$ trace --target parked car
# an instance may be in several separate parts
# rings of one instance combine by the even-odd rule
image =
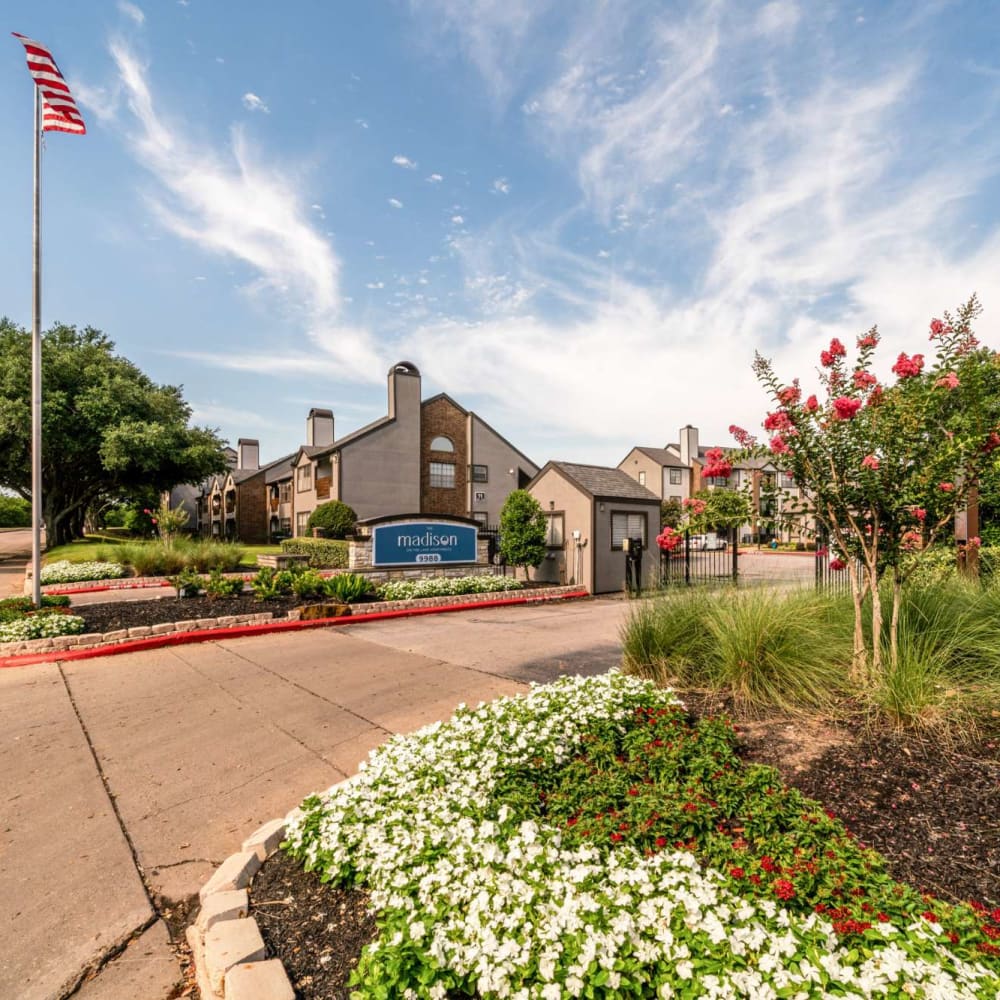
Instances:
[[[709,533],[692,535],[690,539],[690,546],[692,551],[713,551],[726,550],[727,546],[727,540],[724,536],[714,532],[707,532]]]

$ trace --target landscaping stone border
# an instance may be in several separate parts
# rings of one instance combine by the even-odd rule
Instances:
[[[9,657],[76,651],[80,649],[111,648],[144,639],[174,634],[186,634],[238,627],[270,624],[276,622],[294,622],[301,619],[301,611],[297,608],[278,620],[269,612],[197,619],[117,630],[107,633],[88,633],[0,643],[0,662]],[[523,603],[556,599],[572,595],[587,596],[576,585],[538,589],[528,589],[379,602],[351,605],[350,619],[358,619],[386,613],[474,605],[500,600]]]

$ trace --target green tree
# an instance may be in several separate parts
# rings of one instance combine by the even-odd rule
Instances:
[[[660,528],[667,526],[672,528],[676,528],[681,524],[684,514],[681,501],[675,498],[662,500],[660,507]]]
[[[183,400],[180,387],[157,385],[132,363],[114,353],[114,344],[98,329],[56,325],[42,335],[43,403],[42,505],[49,546],[62,544],[81,535],[88,507],[144,489],[165,490],[181,483],[196,482],[226,466],[222,442],[213,430],[188,426],[192,410]],[[31,500],[30,334],[5,318],[0,318],[0,486]]]
[[[778,379],[769,361],[757,355],[754,371],[777,405],[764,421],[764,429],[772,433],[769,448],[753,447],[751,454],[775,454],[808,494],[816,520],[828,530],[839,555],[835,566],[848,572],[855,606],[854,681],[865,683],[869,668],[877,675],[883,667],[884,617],[880,584],[884,577],[892,583],[892,609],[888,629],[889,660],[896,665],[902,585],[926,547],[951,529],[956,510],[965,504],[970,486],[995,466],[1000,447],[1000,356],[980,346],[971,326],[981,310],[974,295],[954,319],[947,313],[930,323],[930,339],[937,349],[934,361],[925,365],[924,355],[900,353],[892,369],[897,381],[884,386],[871,369],[879,336],[875,328],[858,338],[856,360],[848,363],[846,348],[836,337],[820,356],[820,379],[827,398],[803,397],[797,378],[789,385]],[[870,597],[870,647],[862,627],[863,601]],[[750,436],[734,427],[738,440],[746,444]]]
[[[749,521],[752,515],[751,503],[745,493],[723,488],[711,488],[698,491],[694,498],[703,501],[704,508],[693,508],[690,529],[699,533],[704,531],[725,532],[732,528],[737,528]]]
[[[28,527],[31,523],[31,512],[30,505],[23,498],[0,494],[0,527]]]
[[[500,515],[500,552],[508,564],[526,568],[539,566],[546,555],[547,519],[538,501],[525,490],[514,490],[506,499]]]
[[[307,525],[307,529],[319,528],[323,530],[326,538],[341,539],[353,532],[357,518],[355,511],[347,504],[339,500],[335,500],[319,505],[310,515]]]

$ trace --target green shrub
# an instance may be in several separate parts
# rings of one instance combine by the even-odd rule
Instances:
[[[357,518],[355,511],[348,505],[339,500],[335,500],[319,505],[311,514],[307,523],[307,530],[312,531],[315,527],[323,530],[325,537],[333,539],[342,539],[353,532]]]
[[[174,543],[175,550],[183,553],[187,565],[201,573],[209,573],[216,569],[222,572],[235,572],[240,566],[243,556],[243,550],[238,544],[208,540],[179,540]]]
[[[282,541],[281,546],[282,552],[309,556],[309,565],[314,568],[324,568],[347,569],[348,563],[349,543],[340,540],[330,539],[296,538]]]
[[[307,570],[296,575],[292,583],[292,591],[299,600],[311,600],[327,596],[329,589],[326,580],[314,570]]]
[[[244,580],[240,577],[225,577],[220,569],[214,568],[211,572],[208,580],[205,584],[205,591],[208,597],[215,599],[240,596],[244,589]]]
[[[22,498],[0,494],[0,527],[31,527],[31,504]]]
[[[176,589],[178,598],[195,598],[204,590],[204,584],[201,578],[190,567],[185,567],[182,571],[169,577],[169,581]]]
[[[290,595],[297,575],[294,571],[288,570],[278,571],[270,567],[262,567],[250,582],[250,586],[257,599],[264,601]]]
[[[91,581],[95,580],[119,578],[126,576],[127,572],[123,565],[113,562],[98,561],[74,563],[64,560],[42,566],[40,577],[41,584],[48,584]]]
[[[81,617],[52,611],[22,616],[16,619],[7,621],[0,620],[0,642],[13,642],[83,633],[85,625]]]
[[[371,584],[364,575],[352,573],[343,573],[332,577],[326,581],[327,590],[330,596],[338,601],[345,603],[350,603],[360,600],[370,592]]]

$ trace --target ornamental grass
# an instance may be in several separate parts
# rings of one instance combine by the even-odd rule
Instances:
[[[1000,915],[977,904],[950,905],[893,880],[881,856],[857,842],[836,818],[782,782],[774,768],[743,764],[734,752],[735,732],[726,720],[691,720],[670,692],[614,672],[595,678],[567,678],[517,697],[459,710],[451,720],[391,740],[372,754],[355,779],[307,800],[289,826],[285,848],[327,882],[367,889],[378,921],[378,938],[365,949],[351,981],[359,996],[433,998],[468,996],[545,1000],[561,998],[830,997],[918,996],[969,1000],[995,997],[1000,987]]]

